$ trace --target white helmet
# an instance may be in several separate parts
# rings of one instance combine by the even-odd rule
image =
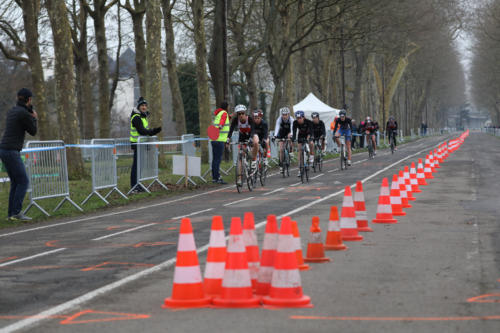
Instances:
[[[240,105],[236,105],[235,110],[236,113],[238,113],[242,112],[246,113],[247,109],[247,107],[245,105],[239,104]]]
[[[283,115],[291,114],[290,113],[290,109],[287,107],[282,107],[280,110],[280,114]]]

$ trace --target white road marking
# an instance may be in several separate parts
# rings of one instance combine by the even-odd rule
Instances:
[[[159,224],[157,223],[152,223],[144,225],[128,229],[122,231],[107,235],[92,239],[94,241],[102,240],[105,239],[118,235],[130,232],[148,227]]]
[[[180,216],[172,218],[173,220],[177,220],[182,218],[189,217],[200,214],[206,212],[214,210],[214,208],[210,208],[203,210]]]
[[[253,199],[255,197],[251,196],[253,197],[249,197],[244,199],[239,200],[224,204],[223,206],[228,206],[238,203],[249,200]]]
[[[328,173],[332,173],[339,170],[337,167],[336,169],[335,169],[328,171]]]
[[[369,159],[362,159],[364,160],[357,161],[352,164],[358,164],[366,161]]]
[[[157,265],[134,274],[97,289],[91,291],[81,296],[41,312],[34,316],[19,321],[0,329],[0,333],[9,333],[29,327],[55,315],[66,312],[71,309],[79,306],[99,296],[101,296],[115,289],[156,272],[172,267],[176,261],[175,257]],[[277,217],[278,218],[295,214],[323,201],[330,199],[343,193],[344,189],[329,195],[311,202],[305,205],[283,214]],[[384,168],[365,178],[361,182],[363,183],[398,164],[425,151],[425,149],[408,156]],[[197,249],[197,253],[205,252],[208,249],[209,243]],[[266,220],[256,224],[254,228],[258,229],[266,225]],[[351,187],[352,188],[357,184],[352,184]],[[439,145],[434,145],[434,147]]]
[[[279,188],[272,191],[268,192],[262,195],[265,196],[281,191],[284,190],[283,186],[282,188]]]
[[[320,177],[324,175],[324,173],[322,173],[313,177],[308,178],[311,180],[312,180]]]
[[[294,187],[299,185],[303,183],[301,182],[300,182],[293,184],[289,185],[289,187]]]
[[[59,248],[57,249],[48,251],[40,253],[27,257],[14,260],[0,264],[0,267],[4,267],[10,265],[21,262],[48,255],[66,250],[66,248]]]

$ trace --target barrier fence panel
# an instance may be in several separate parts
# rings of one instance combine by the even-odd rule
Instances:
[[[131,188],[127,194],[130,194],[135,188],[139,187],[150,193],[149,189],[154,183],[158,183],[162,187],[167,190],[169,189],[158,179],[158,145],[155,143],[159,141],[156,136],[148,137],[141,137],[138,138],[137,149],[137,184],[132,188]],[[144,182],[152,179],[152,181],[146,188]]]
[[[133,155],[133,151],[132,151],[130,142],[130,138],[114,138],[114,143],[116,147],[116,153],[118,156],[127,155]]]
[[[70,197],[69,188],[69,184],[67,168],[66,149],[63,141],[58,140],[56,141],[28,141],[25,148],[22,152],[26,157],[25,161],[30,184],[28,190],[30,202],[22,214],[26,214],[34,205],[36,207],[46,215],[50,216],[37,202],[37,200],[51,198],[64,197],[54,209],[56,212],[66,200],[71,203],[74,207],[83,212],[83,211]]]
[[[117,159],[116,148],[114,144],[114,139],[92,139],[90,144],[96,147],[89,148],[91,161],[92,187],[92,191],[80,205],[84,205],[94,194],[108,205],[109,203],[106,199],[114,190],[124,198],[128,199],[117,187],[118,182],[116,160]],[[97,191],[104,189],[108,189],[112,188],[104,197]]]

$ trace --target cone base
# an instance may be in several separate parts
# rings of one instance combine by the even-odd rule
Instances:
[[[392,215],[395,216],[406,216],[406,212],[400,211],[402,212],[393,212]]]
[[[414,201],[417,199],[414,197],[409,197],[408,200],[410,201]]]
[[[399,222],[395,219],[374,219],[373,218],[372,223],[385,224],[394,224]]]
[[[298,265],[298,269],[302,271],[305,270],[309,270],[310,268],[310,266],[306,264],[300,264],[302,265]]]
[[[417,189],[413,190],[412,188],[412,193],[420,193],[423,192],[419,189]]]
[[[324,248],[325,250],[330,251],[343,251],[348,249],[346,245],[345,244],[331,245],[326,245],[325,243]]]
[[[401,206],[404,208],[412,208],[412,205],[408,204]]]
[[[216,307],[238,308],[249,308],[258,307],[260,304],[260,298],[258,297],[254,297],[247,299],[224,299],[217,297],[212,300],[213,305],[218,306]]]
[[[326,257],[321,257],[319,258],[304,258],[304,260],[305,262],[316,263],[330,262],[331,260],[330,258]]]
[[[435,178],[431,175],[424,177],[427,179],[433,179]]]
[[[354,235],[350,236],[343,236],[342,239],[344,241],[362,241],[364,239],[363,236],[359,235]]]
[[[310,305],[311,300],[309,296],[305,295],[297,299],[291,299],[273,298],[269,297],[271,296],[266,296],[262,298],[263,303],[267,305],[269,305],[281,307],[298,307]]]
[[[204,297],[204,298],[189,300],[179,300],[170,298],[166,298],[164,301],[164,306],[163,304],[162,308],[189,308],[204,307],[210,304],[211,302],[211,297]]]
[[[358,232],[374,232],[372,231],[374,230],[369,227],[360,227],[359,229],[358,227]]]
[[[429,184],[427,182],[423,181],[424,182],[419,182],[418,185],[421,186],[426,186]]]

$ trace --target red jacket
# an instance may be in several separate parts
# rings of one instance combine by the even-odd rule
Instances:
[[[219,125],[221,127],[223,127],[226,121],[228,115],[227,112],[221,116],[221,119]],[[217,116],[220,112],[227,111],[223,109],[221,109],[223,108],[219,108],[214,111],[214,116]]]

